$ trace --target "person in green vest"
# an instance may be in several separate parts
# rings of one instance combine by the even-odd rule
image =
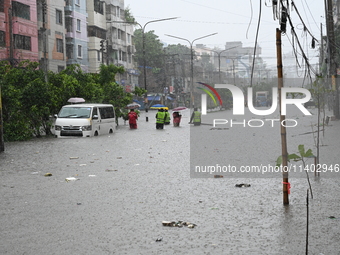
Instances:
[[[166,125],[170,124],[170,119],[171,121],[170,114],[166,108],[164,114],[165,112],[165,119],[164,124]]]
[[[198,111],[198,108],[194,108],[194,112],[192,113],[191,118],[189,123],[191,124],[192,123],[195,125],[193,126],[197,126],[201,125],[201,112]]]
[[[164,110],[162,109],[163,108],[159,109],[156,115],[156,129],[164,129],[164,126],[165,114]]]

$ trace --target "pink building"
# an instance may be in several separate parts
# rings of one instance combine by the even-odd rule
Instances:
[[[37,15],[36,0],[20,0],[16,1],[8,0],[0,0],[0,60],[9,60],[13,63],[28,59],[34,61],[38,61],[38,42],[37,19]]]

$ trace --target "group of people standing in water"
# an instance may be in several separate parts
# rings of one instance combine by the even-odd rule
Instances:
[[[164,129],[164,125],[169,125],[171,120],[170,114],[167,109],[161,108],[159,108],[157,113],[156,114],[156,129]],[[129,126],[130,124],[130,129],[137,129],[137,125],[138,115],[134,110],[135,109],[130,109],[130,111],[128,114]],[[195,108],[193,114],[192,112],[191,118],[189,124],[193,124],[197,126],[201,124],[201,113],[197,110],[199,109]],[[173,126],[175,127],[179,127],[181,120],[182,116],[179,111],[175,111],[172,115],[173,121]]]

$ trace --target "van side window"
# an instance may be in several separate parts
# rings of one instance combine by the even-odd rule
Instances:
[[[92,118],[94,115],[98,115],[97,108],[98,107],[93,107]]]
[[[100,107],[99,110],[101,116],[101,120],[102,119],[114,118],[115,116],[113,109],[113,107]]]

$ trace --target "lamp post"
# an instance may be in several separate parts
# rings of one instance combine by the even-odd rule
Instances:
[[[142,39],[143,57],[143,63],[144,81],[144,89],[147,90],[147,85],[146,72],[146,66],[145,49],[145,27],[149,24],[151,23],[164,21],[176,19],[179,17],[172,17],[174,18],[169,18],[154,20],[152,20],[144,24],[144,26],[143,26],[136,22],[134,23],[139,25],[142,31]],[[147,95],[147,91],[145,93],[145,108],[146,114],[148,111],[148,104]],[[148,116],[146,116],[146,120],[148,123]]]
[[[221,69],[220,71],[221,67],[221,60],[220,62],[221,53],[222,53],[228,50],[233,49],[239,47],[237,46],[230,48],[220,51],[208,50],[211,51],[217,54],[218,56],[218,65],[219,79],[219,83],[221,83]]]
[[[171,18],[166,18],[162,19],[152,20],[144,24],[144,26],[137,22],[131,22],[125,21],[127,22],[121,21],[111,21],[109,22],[116,23],[123,23],[127,24],[138,25],[140,28],[142,32],[142,46],[143,62],[144,88],[146,90],[145,95],[145,99],[144,97],[145,102],[144,102],[146,114],[148,111],[147,90],[146,68],[145,47],[145,27],[150,23],[165,21],[170,20],[176,19],[179,17],[173,17]],[[146,120],[148,123],[148,116],[146,116]]]
[[[191,102],[192,107],[194,108],[193,90],[193,43],[198,40],[201,39],[214,35],[218,34],[216,33],[212,33],[214,34],[211,34],[197,38],[191,41],[190,41],[187,39],[171,35],[164,34],[167,36],[187,41],[190,45],[191,55],[191,86],[190,90]]]

